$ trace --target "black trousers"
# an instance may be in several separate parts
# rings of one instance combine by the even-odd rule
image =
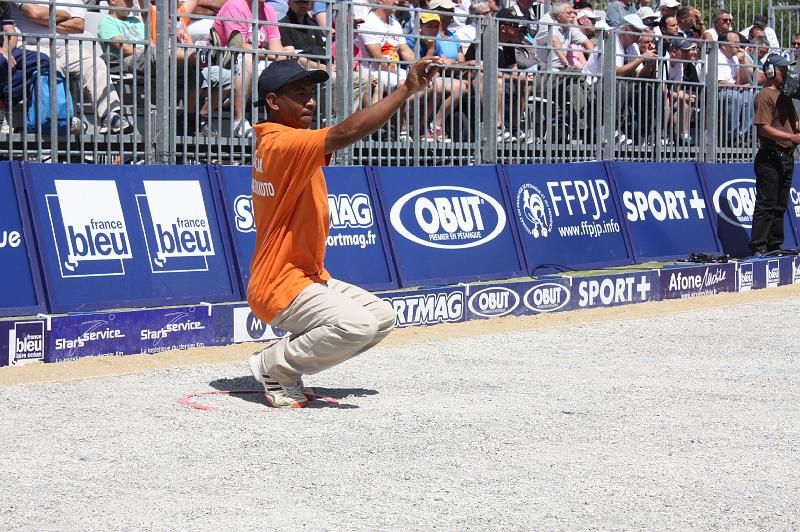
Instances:
[[[750,246],[751,252],[764,251],[772,251],[780,249],[784,240],[784,218],[789,196],[794,170],[793,151],[785,151],[769,147],[760,149],[757,153],[754,164],[756,178],[756,198],[753,219]]]

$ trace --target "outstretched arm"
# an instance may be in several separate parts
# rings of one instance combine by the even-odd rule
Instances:
[[[404,84],[399,86],[396,90],[370,107],[360,110],[330,129],[326,137],[325,146],[325,153],[328,154],[347,147],[382,127],[410,96],[425,89],[432,80],[438,73],[442,59],[438,57],[427,57],[420,60],[412,66]]]

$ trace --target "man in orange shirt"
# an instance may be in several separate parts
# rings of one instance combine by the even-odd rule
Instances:
[[[257,105],[268,108],[268,120],[253,127],[257,137],[252,182],[252,193],[257,232],[248,291],[248,302],[255,315],[264,322],[291,332],[289,336],[249,358],[249,366],[255,378],[264,385],[267,402],[272,407],[305,407],[314,392],[303,386],[302,375],[317,373],[342,362],[374,346],[389,334],[395,323],[395,314],[390,305],[362,289],[332,278],[323,265],[329,222],[327,188],[322,169],[335,151],[347,147],[378,129],[413,95],[428,86],[439,70],[440,58],[424,58],[412,66],[404,83],[388,96],[367,109],[359,111],[333,127],[317,130],[309,129],[316,105],[314,85],[328,81],[328,74],[322,70],[306,70],[294,60],[274,61],[259,77]]]

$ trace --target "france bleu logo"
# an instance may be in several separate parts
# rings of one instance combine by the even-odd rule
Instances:
[[[208,271],[209,267],[207,257],[215,255],[214,244],[199,180],[182,180],[180,181],[143,181],[145,194],[136,194],[136,199],[146,243],[151,271],[157,273],[200,271]]]
[[[125,260],[132,258],[131,246],[116,184],[113,180],[54,180],[56,193],[45,196],[61,277],[65,278],[125,275]]]

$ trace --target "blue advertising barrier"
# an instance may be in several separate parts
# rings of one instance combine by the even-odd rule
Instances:
[[[701,181],[695,163],[676,163],[662,164],[627,162],[609,164],[621,200],[622,210],[630,239],[635,262],[670,260],[685,257],[694,252],[704,252],[721,253],[721,247],[715,235],[712,219],[709,213]]]
[[[528,273],[532,275],[553,269],[614,266],[634,263],[629,251],[613,190],[604,163],[581,163],[576,164],[504,165],[499,168],[506,178],[511,207],[508,212],[513,219],[522,244]]]
[[[470,285],[468,290],[467,307],[467,319],[483,319],[508,315],[515,316],[530,315],[571,310],[575,307],[572,300],[571,278],[553,278],[535,281],[484,285]]]
[[[732,292],[736,290],[736,263],[709,264],[691,266],[667,267],[659,271],[660,276],[661,294],[661,300],[691,298],[725,292]]]
[[[575,280],[572,285],[574,305],[576,309],[617,306],[650,301],[657,301],[661,299],[660,279],[657,271],[649,270],[650,271],[583,277]]]
[[[328,188],[328,200],[331,223],[326,252],[325,265],[329,272],[336,278],[369,290],[376,290],[397,288],[397,281],[390,257],[382,219],[375,201],[374,191],[369,182],[365,167],[325,167],[324,171]],[[218,176],[225,216],[231,230],[243,292],[245,295],[250,273],[250,263],[255,246],[255,222],[252,205],[251,186],[251,169],[247,167],[212,167]]]
[[[151,354],[169,350],[215,345],[210,306],[198,306],[140,310],[115,313],[111,312],[79,314],[52,317],[47,342],[46,362],[52,362],[75,359],[87,356],[108,356],[139,353]]]
[[[399,328],[447,323],[455,323],[464,321],[468,318],[465,306],[466,292],[464,286],[456,286],[393,292],[379,295],[381,298],[391,304],[396,314],[396,321],[395,326]]]
[[[27,222],[29,218],[22,191],[22,183],[20,179],[17,164],[3,161],[0,165],[0,276],[6,281],[0,291],[0,316],[21,316],[39,313],[44,310],[44,300],[39,269],[31,232]]]
[[[709,210],[717,217],[716,221],[718,236],[725,253],[741,257],[750,255],[749,244],[756,193],[753,164],[709,164],[698,165],[706,185]],[[798,243],[788,211],[784,223],[784,248],[797,248]]]
[[[523,259],[517,248],[501,183],[495,166],[475,166],[469,167],[405,168],[373,168],[380,200],[388,220],[387,226],[401,285],[405,287],[416,285],[509,278],[520,276],[524,272]]]
[[[232,266],[233,258],[226,232],[222,231],[206,167],[197,166],[120,166],[92,165],[89,173],[85,165],[24,164],[23,169],[51,312],[62,312],[239,300],[240,293]]]
[[[29,320],[8,320],[0,321],[0,366],[23,365],[35,361],[40,361],[45,358],[47,333],[44,319],[39,319]]]
[[[795,170],[792,187],[790,190],[790,200],[788,206],[788,210],[791,220],[793,221],[798,238],[798,242],[800,242],[800,164],[795,163]]]

